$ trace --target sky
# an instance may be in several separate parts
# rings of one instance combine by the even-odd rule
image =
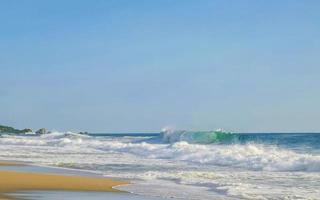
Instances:
[[[192,130],[211,130],[219,128],[236,132],[320,132],[320,1],[278,0],[259,1],[243,0],[220,1],[212,0],[67,0],[0,0],[0,123],[20,128],[38,128],[45,127],[50,130],[105,132],[156,132],[165,127]]]

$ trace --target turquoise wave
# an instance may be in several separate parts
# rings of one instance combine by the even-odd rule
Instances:
[[[165,130],[161,132],[161,136],[164,142],[175,143],[173,142],[185,141],[189,143],[200,144],[223,143],[235,141],[238,137],[238,135],[229,132],[225,132],[220,130],[214,131],[185,131],[169,130]]]

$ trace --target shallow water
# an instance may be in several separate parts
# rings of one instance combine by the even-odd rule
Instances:
[[[55,200],[59,199],[68,200],[104,200],[108,199],[117,200],[164,200],[160,198],[150,197],[149,197],[124,193],[118,193],[96,192],[82,192],[62,191],[34,191],[30,192],[22,192],[14,194],[15,197],[19,197],[24,199],[37,200]]]

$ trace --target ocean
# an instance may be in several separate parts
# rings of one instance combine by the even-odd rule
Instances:
[[[118,187],[117,188],[139,195],[175,199],[309,199],[320,199],[320,134],[312,133],[229,133],[221,131],[191,131],[165,130],[160,133],[93,133],[85,135],[68,132],[59,132],[38,136],[0,135],[0,160],[8,160],[30,162],[35,164],[84,170],[108,177],[130,180],[132,184]]]

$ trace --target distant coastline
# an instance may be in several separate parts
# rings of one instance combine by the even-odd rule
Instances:
[[[23,129],[22,130],[18,129],[8,126],[0,125],[0,133],[16,134],[23,134],[31,132],[33,132],[32,129],[27,128]]]
[[[26,135],[39,135],[48,134],[52,132],[47,130],[46,128],[41,128],[34,132],[32,129],[28,128],[22,129],[23,130],[17,129],[13,127],[2,125],[0,125],[0,134],[9,134]],[[78,134],[83,134],[81,135],[88,134],[88,132],[84,131],[82,132],[78,132]]]

